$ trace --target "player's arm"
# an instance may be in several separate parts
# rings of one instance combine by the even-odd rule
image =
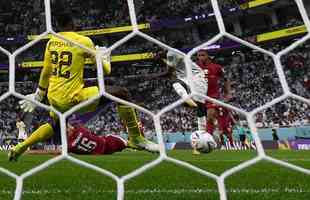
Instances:
[[[110,55],[105,55],[102,60],[102,64],[105,75],[109,75],[111,72],[111,62]],[[91,39],[90,38],[86,38],[85,41],[85,46],[86,46],[91,49],[103,50],[107,47],[99,47],[95,46]],[[93,62],[94,63],[96,63],[96,57],[94,55],[87,52],[85,52],[85,56],[86,58],[90,58]]]
[[[154,52],[154,56],[155,60],[157,60],[167,67],[167,70],[163,73],[158,74],[158,76],[154,78],[161,77],[169,77],[171,79],[175,79],[176,77],[176,62],[172,60],[175,58],[171,56],[168,56],[168,52],[166,51],[160,51],[155,53]]]

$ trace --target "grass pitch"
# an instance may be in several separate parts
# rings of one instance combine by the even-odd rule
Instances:
[[[63,160],[25,179],[22,200],[53,200],[57,199],[72,200],[105,200],[116,199],[117,195],[115,181],[95,171],[80,166],[67,160]],[[150,169],[141,175],[126,182],[125,189],[125,200],[203,200],[208,199],[213,200],[220,199],[216,182],[210,178],[170,162],[165,161]],[[287,168],[264,161],[262,161],[225,179],[228,199],[239,200],[278,200],[282,199],[289,200],[310,200],[310,176]],[[174,150],[167,152],[169,156],[181,160],[218,175],[239,164],[256,156],[256,151],[218,151],[194,157],[189,150]],[[118,176],[122,176],[127,174],[158,157],[156,155],[145,152],[123,152],[111,155],[101,156],[73,156],[82,160],[108,170]],[[21,174],[53,157],[52,155],[25,155],[16,163],[8,163],[5,152],[0,152],[0,166],[17,174]],[[310,151],[278,151],[268,151],[267,154],[310,170]],[[15,180],[0,173],[0,200],[14,199]]]

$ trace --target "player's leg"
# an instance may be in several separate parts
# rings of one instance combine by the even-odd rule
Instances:
[[[218,132],[219,131],[216,131],[219,125],[218,124],[218,106],[215,104],[207,102],[207,132],[212,135],[217,144],[217,147],[220,148],[221,146],[221,141],[220,136]]]
[[[48,122],[42,125],[37,129],[26,139],[22,142],[18,144],[9,151],[8,157],[9,161],[17,161],[18,157],[24,153],[28,148],[35,144],[40,143],[38,142],[43,142],[50,138],[54,133],[55,129],[58,129],[55,127],[60,127],[56,124],[60,123],[58,121],[51,117],[51,118],[50,122]]]
[[[206,117],[207,111],[205,105],[205,104],[198,102],[197,103],[198,107],[197,108],[197,120],[198,130],[205,131],[206,131],[206,126],[207,122]]]
[[[183,82],[180,80],[179,80],[173,84],[173,87],[176,92],[180,97],[185,98],[189,96],[189,95],[186,89],[187,87],[187,85]],[[197,104],[191,99],[187,99],[185,102],[191,107],[197,107]]]
[[[128,131],[129,139],[128,145],[134,148],[143,149],[154,152],[154,151],[158,153],[159,149],[158,145],[144,138],[139,127],[137,115],[135,109],[131,107],[126,105],[118,104],[117,107],[117,111],[119,115],[122,122],[128,127]],[[112,95],[127,101],[131,101],[131,96],[129,92],[126,88],[117,86],[106,86],[106,92]],[[81,93],[82,97],[81,96],[82,101],[91,98],[89,97],[97,96],[99,92],[97,87],[90,87],[88,88],[84,88]],[[101,98],[94,103],[87,106],[86,110],[90,111],[91,110],[95,110],[96,107],[101,105],[106,104],[107,100],[106,98]],[[81,111],[85,111],[84,107]]]
[[[198,130],[200,131],[204,131],[205,133],[206,129],[206,108],[204,104],[199,102],[196,102],[197,104],[198,105],[196,110],[197,114],[197,120]],[[195,155],[199,155],[200,153],[195,147],[194,145],[193,147],[193,151],[191,152]]]
[[[120,152],[126,148],[127,148],[128,144],[128,142],[121,137],[116,135],[108,135],[104,137],[105,141],[105,149],[104,154],[111,154],[116,152]]]
[[[54,112],[50,112],[50,121],[42,125],[29,136],[26,140],[12,148],[8,155],[10,161],[17,160],[18,157],[25,152],[28,148],[37,143],[45,141],[51,137],[54,133],[54,132],[59,130],[59,121],[57,116]],[[90,87],[76,93],[73,97],[73,101],[77,103],[89,98],[95,96],[99,94],[99,92],[97,87]],[[58,110],[62,112],[67,110],[71,108],[74,104],[59,104],[59,102],[56,102],[49,98],[49,103],[52,105]],[[93,109],[98,105],[98,101],[94,102],[96,103],[91,104],[88,106],[84,107],[81,112],[85,111],[83,109],[88,110]]]
[[[138,149],[143,149],[152,152],[159,152],[159,145],[148,140],[142,135],[141,130],[138,123],[138,120],[135,109],[129,106],[120,104],[117,107],[118,113],[120,118],[126,126],[128,130],[128,139],[129,137],[128,143],[128,147]]]
[[[216,123],[218,114],[216,105],[211,104],[207,103],[208,104],[210,105],[207,105],[207,132],[212,135],[213,135],[214,131],[216,127]]]
[[[205,98],[202,96],[194,96],[193,99],[197,105],[197,114],[198,130],[205,131],[206,131],[206,122],[207,108],[205,104]],[[208,88],[208,84],[206,80],[201,76],[199,75],[197,75],[193,77],[193,88],[194,92],[195,92],[202,95],[207,95]]]
[[[227,137],[229,141],[230,146],[233,148],[234,148],[234,143],[233,138],[232,127],[228,127],[224,130],[227,130],[225,132]]]

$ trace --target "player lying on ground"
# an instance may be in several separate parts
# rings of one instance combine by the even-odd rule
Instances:
[[[74,126],[69,126],[68,129],[68,152],[70,153],[81,154],[112,154],[112,153],[121,151],[128,147],[130,148],[131,147],[126,140],[125,140],[119,136],[113,135],[106,135],[98,136],[88,129],[82,126],[72,127]]]
[[[81,154],[86,154],[99,155],[110,154],[124,150],[126,148],[132,148],[128,143],[128,141],[119,136],[110,134],[108,135],[97,135],[90,130],[80,125],[71,126],[69,123],[67,131],[68,147],[68,153]],[[33,154],[61,154],[61,150],[30,150],[26,153]]]
[[[41,103],[47,95],[49,104],[59,111],[64,112],[76,105],[91,98],[99,95],[99,91],[98,87],[84,87],[84,82],[83,73],[86,58],[92,58],[95,63],[95,58],[83,49],[54,36],[53,35],[47,44],[44,56],[44,62],[40,77],[38,88],[35,93],[29,96]],[[117,109],[120,119],[124,122],[128,129],[129,145],[139,149],[145,149],[149,151],[158,151],[158,145],[151,142],[146,139],[141,135],[135,110],[130,106],[118,104]],[[23,142],[12,148],[8,155],[9,161],[17,160],[18,157],[26,151],[26,149],[36,143],[45,141],[51,137],[57,131],[59,131],[59,121],[56,113],[50,112],[50,121],[42,125],[36,130]],[[58,16],[58,24],[64,32],[60,32],[59,34],[88,48],[95,49],[94,43],[89,38],[70,31],[74,30],[74,24],[71,15],[65,13]],[[114,87],[115,92],[111,86],[109,93],[124,99],[128,101],[129,95],[124,90],[119,87]],[[31,102],[23,99],[20,103],[22,109],[26,112],[32,112],[36,106]],[[80,110],[80,112],[93,111],[105,101],[101,99],[87,106]],[[110,60],[106,58],[103,62],[103,66],[105,75],[109,75],[111,71]]]

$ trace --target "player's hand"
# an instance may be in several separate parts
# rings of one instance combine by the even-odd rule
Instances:
[[[102,46],[103,47],[96,45],[95,48],[97,51],[102,52],[106,50],[107,48],[108,47]],[[105,61],[110,62],[110,53],[105,55],[103,57],[104,62]]]
[[[33,112],[36,107],[36,105],[30,101],[26,100],[22,100],[20,101],[19,102],[20,108],[25,112],[31,112],[29,113]],[[35,93],[27,95],[26,96],[33,100],[35,100],[41,102],[42,102],[46,94],[46,92],[41,90],[42,89],[37,89]]]
[[[25,112],[31,112],[29,113],[33,112],[36,107],[36,105],[31,102],[27,100],[22,100],[20,101],[19,102],[20,108]],[[34,100],[35,93],[31,94],[25,96],[28,97],[29,97],[29,98]]]
[[[108,54],[104,54],[102,57],[102,62],[104,69],[105,74],[108,75],[111,73],[111,58],[110,51]],[[97,51],[101,52],[106,50],[108,48],[104,46],[102,47],[101,47],[97,45],[95,47]]]

